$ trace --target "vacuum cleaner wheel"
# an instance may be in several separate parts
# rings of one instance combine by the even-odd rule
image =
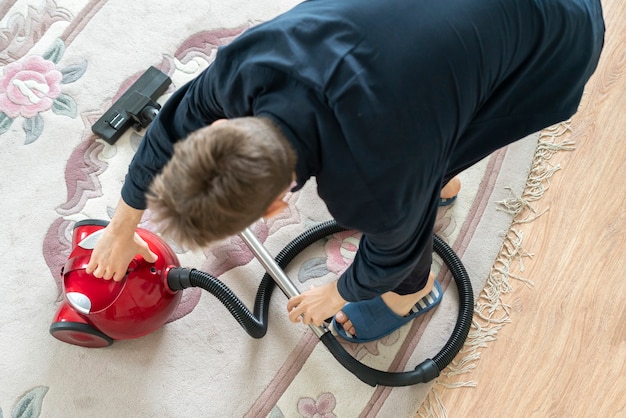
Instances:
[[[100,348],[110,346],[114,340],[91,326],[84,323],[63,321],[61,322],[53,322],[50,327],[50,333],[60,341],[80,346],[91,348]]]

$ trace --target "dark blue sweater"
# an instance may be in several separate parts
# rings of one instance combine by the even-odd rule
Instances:
[[[309,0],[268,22],[250,29],[220,50],[212,66],[171,96],[148,131],[132,164],[121,194],[126,203],[137,208],[145,208],[144,194],[152,179],[171,157],[172,143],[217,119],[255,115],[273,119],[297,151],[297,190],[313,175],[317,181],[319,194],[333,216],[341,225],[364,232],[357,257],[338,282],[341,295],[351,301],[372,297],[393,289],[409,275],[422,253],[429,251],[442,182],[504,145],[555,122],[568,118],[576,110],[584,84],[595,67],[604,29],[597,0]]]

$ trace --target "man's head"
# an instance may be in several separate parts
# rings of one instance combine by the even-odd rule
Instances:
[[[148,194],[148,205],[156,222],[160,223],[161,231],[175,241],[191,248],[204,246],[213,241],[237,234],[260,218],[277,209],[277,204],[291,185],[296,162],[295,152],[279,130],[270,120],[256,117],[248,117],[221,121],[190,134],[188,138],[175,144],[173,157],[160,174],[155,177]]]

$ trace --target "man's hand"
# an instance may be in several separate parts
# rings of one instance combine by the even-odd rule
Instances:
[[[107,227],[99,238],[93,251],[89,262],[86,268],[87,273],[106,280],[112,279],[116,281],[121,281],[126,274],[129,265],[133,258],[138,254],[142,255],[145,260],[152,263],[156,261],[158,257],[149,249],[148,245],[138,234],[134,232],[129,236],[118,234],[111,230]]]
[[[290,299],[287,305],[287,309],[289,313],[289,317],[292,322],[302,322],[307,325],[312,324],[319,326],[327,319],[335,315],[347,302],[340,295],[337,289],[337,280],[319,287],[311,287],[311,289],[301,294]]]
[[[92,274],[96,277],[108,280],[112,278],[116,281],[121,281],[124,277],[130,263],[138,253],[148,262],[153,263],[158,259],[157,255],[150,250],[147,244],[135,231],[143,212],[129,206],[121,199],[111,221],[97,241],[86,269],[86,274]]]

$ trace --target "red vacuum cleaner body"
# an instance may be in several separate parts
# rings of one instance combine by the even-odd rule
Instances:
[[[78,222],[74,227],[72,241],[72,251],[61,272],[63,287],[63,300],[50,327],[51,335],[64,342],[85,347],[105,347],[117,340],[138,338],[154,331],[166,323],[178,305],[182,296],[182,291],[172,291],[167,284],[167,275],[170,269],[180,266],[178,258],[168,245],[158,235],[138,227],[137,232],[148,244],[151,250],[159,256],[155,263],[148,263],[139,255],[133,259],[124,278],[118,282],[96,278],[85,271],[95,244],[106,226],[107,221],[87,220]]]

